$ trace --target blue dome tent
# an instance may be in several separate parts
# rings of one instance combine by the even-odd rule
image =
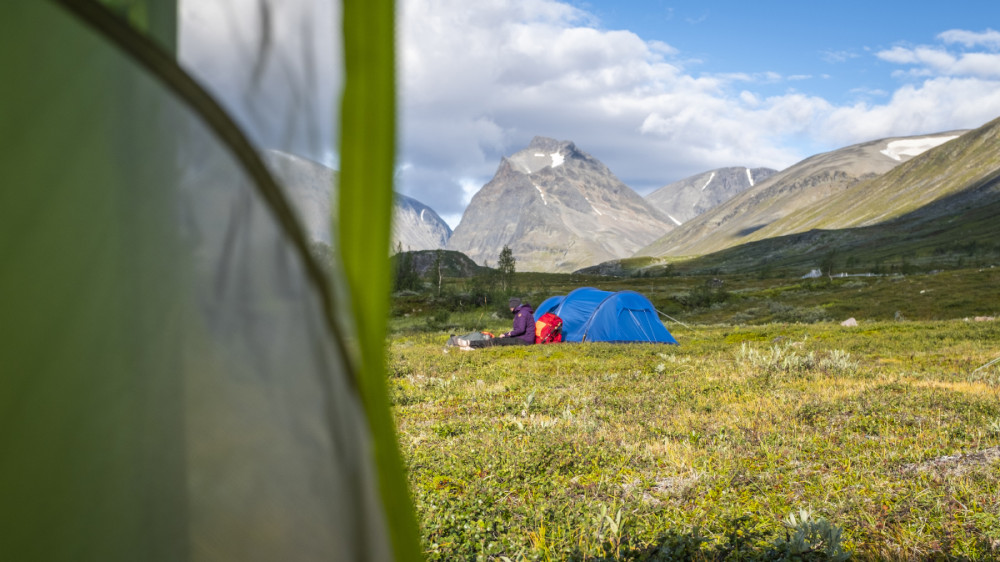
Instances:
[[[678,344],[657,316],[656,310],[647,298],[640,294],[632,291],[609,292],[589,287],[575,289],[567,295],[550,297],[541,303],[535,312],[536,319],[549,311],[563,319],[564,342],[646,342]]]

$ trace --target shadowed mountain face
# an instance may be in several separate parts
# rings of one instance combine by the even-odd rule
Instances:
[[[494,177],[472,199],[448,244],[449,249],[463,252],[479,263],[495,263],[504,244],[512,249],[519,271],[571,272],[583,266],[628,256],[674,227],[672,222],[612,174],[605,165],[568,142],[536,137],[527,148],[502,161]]]
[[[813,209],[822,214],[834,214],[826,210],[825,203],[860,182],[882,175],[925,151],[955,139],[962,131],[912,137],[891,138],[859,144],[811,157],[769,178],[677,228],[638,252],[637,256],[684,256],[703,255],[749,242],[799,231],[782,229],[779,221],[806,209]]]
[[[701,173],[667,185],[647,195],[646,200],[669,217],[677,225],[684,223],[741,193],[775,174],[777,170],[762,168],[728,167]]]
[[[333,194],[339,177],[336,171],[310,160],[276,150],[263,151],[263,158],[284,187],[292,205],[298,214],[309,239],[329,244],[331,240],[331,205],[335,205],[336,198]],[[451,234],[451,229],[430,207],[414,199],[397,193],[395,197],[393,222],[392,249],[400,247],[404,250],[428,250],[444,248]]]

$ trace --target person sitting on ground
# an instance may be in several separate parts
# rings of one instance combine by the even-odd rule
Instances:
[[[495,346],[520,345],[527,345],[534,344],[535,338],[535,322],[531,305],[527,303],[522,303],[521,299],[515,297],[510,299],[508,305],[514,317],[512,330],[504,333],[500,337],[478,341],[469,341],[461,338],[455,341],[463,348],[479,348]]]

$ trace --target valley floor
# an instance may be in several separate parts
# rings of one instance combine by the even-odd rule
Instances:
[[[1000,364],[988,364],[1000,355],[1000,322],[953,321],[881,321],[848,328],[836,323],[669,327],[682,345],[566,344],[444,352],[445,332],[394,336],[389,348],[390,391],[428,560],[564,560],[773,559],[782,556],[875,559],[1000,559]]]

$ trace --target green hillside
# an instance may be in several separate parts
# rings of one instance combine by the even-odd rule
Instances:
[[[627,276],[659,271],[666,267],[685,273],[752,273],[764,275],[801,275],[817,267],[827,274],[912,272],[1000,263],[1000,137],[1000,118],[897,166],[885,174],[862,181],[841,192],[759,228],[751,236],[754,241],[701,256],[671,257],[639,257],[600,264],[580,272],[608,275]]]
[[[900,273],[1000,264],[1000,198],[978,206],[966,201],[970,194],[962,193],[940,200],[937,207],[958,207],[962,209],[950,215],[943,215],[931,209],[921,209],[885,223],[871,226],[834,230],[812,230],[750,243],[675,264],[677,269],[692,272],[709,272],[779,274],[805,273],[814,268],[821,268],[825,274]],[[996,190],[998,181],[994,177],[991,186]]]
[[[996,183],[1000,175],[1000,118],[895,167],[887,173],[857,184],[843,192],[768,225],[756,233],[758,239],[814,229],[830,229],[881,224],[909,215],[913,218],[945,217],[958,214],[969,208],[997,200],[1000,190]],[[903,221],[899,226],[908,226],[909,222]]]
[[[418,275],[422,277],[436,276],[438,263],[440,263],[441,274],[448,278],[468,278],[489,273],[492,269],[488,267],[478,265],[470,258],[461,252],[449,250],[421,250],[419,251],[407,251],[396,254],[393,258],[397,263],[408,259],[412,260],[412,266]]]

